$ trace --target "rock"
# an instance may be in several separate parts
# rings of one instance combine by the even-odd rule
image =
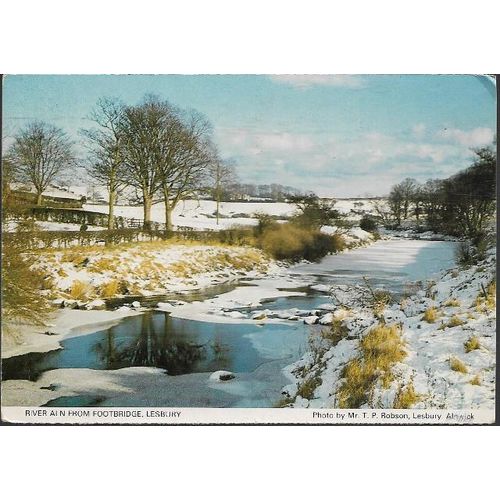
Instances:
[[[291,315],[293,316],[289,316],[288,319],[290,321],[297,321],[299,320],[299,316],[295,315]]]
[[[209,378],[210,381],[221,382],[225,382],[231,380],[235,378],[235,375],[231,372],[223,370],[219,370],[211,374]]]
[[[334,319],[333,313],[327,313],[319,319],[319,324],[324,325],[329,325],[333,323],[333,319]]]
[[[62,308],[64,307],[64,299],[60,298],[56,299],[55,298],[52,302],[53,304]]]
[[[333,304],[329,303],[325,303],[318,306],[318,309],[330,311],[334,310],[337,307]]]
[[[100,299],[96,299],[86,304],[85,309],[88,310],[104,310],[106,306],[106,305],[104,301]]]
[[[138,301],[133,301],[135,302],[131,302],[133,303],[131,304],[133,308],[140,308],[141,306],[140,302]]]
[[[66,308],[73,309],[77,309],[78,307],[78,302],[75,300],[71,300],[71,299],[69,300],[65,300],[63,303],[64,307]]]
[[[281,312],[277,314],[276,313],[276,317],[280,319],[285,319],[285,320],[290,318],[291,316],[290,312]]]
[[[224,315],[225,316],[235,319],[247,318],[246,317],[246,315],[238,311],[228,311],[230,312],[225,312]]]
[[[252,320],[262,320],[266,319],[267,316],[265,312],[261,311],[252,315]]]
[[[319,319],[318,316],[314,315],[306,317],[303,319],[304,323],[310,325],[317,324]]]

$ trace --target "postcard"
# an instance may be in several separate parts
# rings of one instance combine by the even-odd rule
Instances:
[[[171,75],[5,75],[2,86],[2,273],[1,418],[4,424],[490,424],[495,422],[496,372],[496,215],[497,87],[491,75]]]

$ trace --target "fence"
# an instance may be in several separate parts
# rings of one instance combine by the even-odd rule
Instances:
[[[41,207],[36,206],[31,208],[31,214],[36,220],[43,221],[48,221],[62,223],[71,223],[81,225],[86,225],[108,227],[109,215],[105,213],[77,209],[67,208]],[[115,229],[141,229],[144,225],[144,220],[137,218],[129,218],[118,216],[114,216]],[[163,231],[167,229],[164,223],[150,222],[150,229],[158,231]]]
[[[204,242],[215,241],[228,244],[246,244],[253,233],[251,229],[236,229],[216,231],[195,231],[191,230],[181,231],[175,231],[135,229],[125,229],[94,231],[30,231],[11,233],[3,233],[2,237],[5,244],[16,244],[23,248],[30,249],[65,248],[76,246],[111,245],[136,242],[166,240],[174,238],[181,240],[197,241]]]
[[[96,212],[86,211],[78,209],[66,208],[42,207],[31,207],[31,214],[36,220],[57,222],[62,223],[70,223],[82,225],[107,226],[109,218],[107,214]]]

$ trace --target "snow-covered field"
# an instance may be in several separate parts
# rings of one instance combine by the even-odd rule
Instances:
[[[63,223],[48,221],[35,221],[34,224],[37,229],[41,231],[80,231],[81,225],[72,223]],[[15,232],[18,226],[17,220],[7,220],[3,225],[3,231],[8,232]],[[106,228],[99,226],[94,226],[90,225],[86,227],[88,231],[101,231]]]
[[[257,220],[253,215],[259,212],[279,217],[287,218],[295,212],[295,206],[285,203],[243,203],[223,202],[220,206],[220,217],[218,225],[215,216],[216,202],[208,200],[187,200],[178,204],[173,213],[173,224],[178,227],[188,227],[200,230],[213,229],[226,229],[240,225],[257,225]],[[117,205],[115,209],[115,215],[119,217],[143,219],[143,206],[129,206]],[[165,211],[163,202],[153,205],[151,216],[154,222],[165,223]],[[108,213],[108,205],[97,205],[85,204],[84,209],[95,212]]]
[[[210,200],[187,200],[178,204],[173,213],[173,224],[178,227],[191,227],[199,230],[208,229],[227,229],[235,226],[248,225],[257,225],[255,214],[261,213],[285,219],[293,215],[297,210],[295,205],[287,203],[257,202],[221,202],[220,207],[220,217],[218,225],[215,217],[216,203]],[[335,206],[343,215],[352,216],[351,210],[361,210],[369,212],[373,210],[370,200],[338,200]],[[114,207],[116,216],[120,217],[143,219],[143,206],[118,206]],[[165,222],[164,203],[158,203],[152,207],[152,221],[161,223]],[[97,212],[108,213],[108,205],[99,205],[85,204],[84,209]],[[359,215],[353,217],[360,219]]]

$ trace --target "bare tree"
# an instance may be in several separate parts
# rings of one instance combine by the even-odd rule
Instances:
[[[173,230],[172,213],[179,202],[197,194],[207,175],[209,166],[213,164],[215,159],[213,146],[211,140],[211,126],[204,116],[195,111],[185,113],[178,110],[164,102],[165,118],[166,129],[165,129],[162,155],[157,163],[158,177],[165,209],[166,230]]]
[[[220,205],[225,188],[235,184],[238,181],[233,162],[229,160],[224,160],[220,159],[218,154],[215,150],[214,159],[209,168],[209,174],[212,184],[211,188],[214,199],[216,203],[216,223],[219,224],[220,214]]]
[[[114,229],[114,208],[118,196],[126,186],[122,147],[123,133],[121,127],[124,105],[115,99],[103,98],[98,100],[96,107],[91,113],[90,118],[97,126],[96,128],[80,130],[80,133],[84,136],[89,154],[87,170],[90,176],[106,188],[108,193],[108,229]]]
[[[37,197],[37,205],[41,205],[43,192],[66,168],[75,166],[75,159],[72,149],[72,143],[62,130],[50,124],[40,121],[31,123],[14,137],[14,142],[8,151],[8,157],[21,179],[30,182],[34,187]]]
[[[398,186],[399,192],[401,193],[403,204],[403,215],[404,219],[407,219],[409,214],[410,205],[413,201],[416,192],[418,187],[418,184],[416,180],[411,178],[405,178]]]
[[[122,136],[122,149],[126,180],[133,187],[141,193],[144,213],[144,228],[151,228],[151,211],[154,199],[160,188],[159,170],[158,166],[165,154],[165,130],[168,129],[165,109],[162,103],[154,96],[147,96],[141,104],[124,108],[123,117],[120,128]]]
[[[399,184],[392,187],[391,191],[388,198],[388,205],[391,211],[394,220],[397,226],[400,226],[403,217],[404,211],[404,195],[402,191],[401,186]]]

